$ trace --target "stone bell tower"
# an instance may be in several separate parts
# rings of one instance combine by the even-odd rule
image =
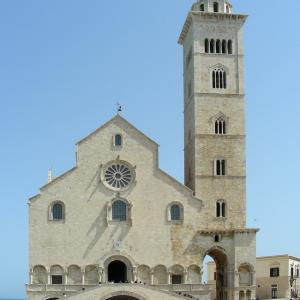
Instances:
[[[204,219],[207,228],[242,229],[246,224],[246,202],[245,191],[246,187],[245,152],[245,123],[244,74],[243,60],[244,56],[243,41],[243,26],[248,16],[233,13],[231,3],[227,0],[198,0],[192,7],[188,15],[178,42],[183,46],[184,70],[184,122],[185,184],[193,190],[196,196],[203,201]]]

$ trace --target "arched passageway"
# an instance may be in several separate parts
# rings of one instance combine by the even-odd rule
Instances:
[[[203,259],[203,261],[207,259],[205,258],[208,256],[213,259],[215,266],[215,272],[213,276],[213,278],[216,288],[214,293],[213,291],[213,298],[217,300],[226,300],[227,298],[227,286],[228,280],[227,267],[228,263],[226,254],[223,250],[217,247],[215,247],[206,252],[206,254]],[[213,283],[211,282],[207,282],[211,284]]]
[[[127,282],[127,268],[125,264],[125,263],[122,262],[117,260],[112,262],[108,265],[108,281],[111,282],[119,283],[123,283]],[[126,297],[124,296],[116,296],[119,297]],[[111,298],[109,299],[114,299],[115,300],[115,298]],[[118,299],[117,297],[117,300],[119,300],[122,298]]]

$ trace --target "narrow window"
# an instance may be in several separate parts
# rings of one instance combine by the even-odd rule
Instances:
[[[291,267],[290,277],[293,278],[294,276],[294,269],[295,268]]]
[[[220,71],[216,71],[216,88],[220,88]]]
[[[214,12],[219,12],[219,4],[216,2],[214,2],[213,6]]]
[[[207,39],[205,39],[205,53],[209,53],[209,40]]]
[[[55,203],[52,207],[52,219],[55,220],[63,220],[63,205],[60,203]]]
[[[222,54],[226,54],[227,50],[226,47],[227,49],[226,45],[226,43],[227,45],[226,40],[222,40]]]
[[[112,220],[115,221],[126,221],[127,217],[127,207],[126,203],[120,200],[116,200],[112,205]]]
[[[200,11],[202,11],[202,13],[205,9],[204,4],[201,4],[200,7]]]
[[[232,54],[233,53],[232,46],[232,40],[228,40],[228,54]]]
[[[215,235],[214,237],[214,241],[217,242],[221,241],[220,240],[219,235]]]
[[[216,217],[220,217],[221,215],[221,211],[220,202],[217,202],[216,209]]]
[[[122,136],[120,134],[116,134],[114,138],[114,142],[115,146],[122,146]]]
[[[218,40],[216,42],[216,53],[221,53],[221,42],[222,41]]]
[[[215,123],[215,134],[222,135],[226,134],[226,123],[224,119],[222,118],[218,118]]]
[[[220,81],[220,88],[223,88],[223,82],[224,84],[223,79],[223,72],[221,71],[219,71]]]
[[[173,221],[177,221],[181,220],[180,207],[179,205],[175,204],[171,206],[171,220]]]
[[[221,206],[221,213],[222,217],[225,217],[226,216],[225,211],[226,205],[225,207],[225,202],[223,202]]]
[[[277,293],[278,295],[278,289],[277,285],[272,285],[271,288],[271,293],[272,299],[277,299],[278,297]]]
[[[227,87],[227,82],[226,73],[227,72],[223,71],[223,88],[226,89]]]
[[[214,39],[211,39],[210,42],[210,53],[215,53],[215,43]]]
[[[226,164],[224,159],[219,159],[215,161],[215,175],[218,176],[225,176],[226,174]]]
[[[216,88],[216,73],[217,72],[213,71],[212,76],[212,82],[213,88]]]

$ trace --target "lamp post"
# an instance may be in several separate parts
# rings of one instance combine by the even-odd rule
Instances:
[[[290,298],[292,299],[293,297],[293,293],[292,295],[293,290],[292,288],[295,282],[294,297],[295,298],[297,298],[297,277],[295,277],[291,276],[289,281],[290,281],[291,292],[290,295],[291,293]]]

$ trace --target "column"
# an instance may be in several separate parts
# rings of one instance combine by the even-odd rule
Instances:
[[[172,276],[171,272],[169,270],[168,273],[168,284],[172,284],[171,276]]]
[[[181,282],[186,284],[188,281],[188,271],[186,268],[184,271],[184,280],[185,281]]]
[[[50,285],[51,283],[51,275],[49,270],[47,273],[47,284]]]
[[[154,269],[151,269],[150,273],[151,271],[150,276],[150,284],[153,285],[154,283]]]
[[[98,282],[101,283],[102,283],[103,277],[103,268],[99,267],[98,268]]]
[[[82,270],[82,285],[85,285],[85,270]]]
[[[68,273],[66,270],[63,275],[64,277],[64,284],[67,285],[68,283]]]
[[[33,271],[31,268],[29,275],[29,283],[32,284],[33,284]]]
[[[133,267],[133,281],[136,282],[137,280],[137,267]]]

